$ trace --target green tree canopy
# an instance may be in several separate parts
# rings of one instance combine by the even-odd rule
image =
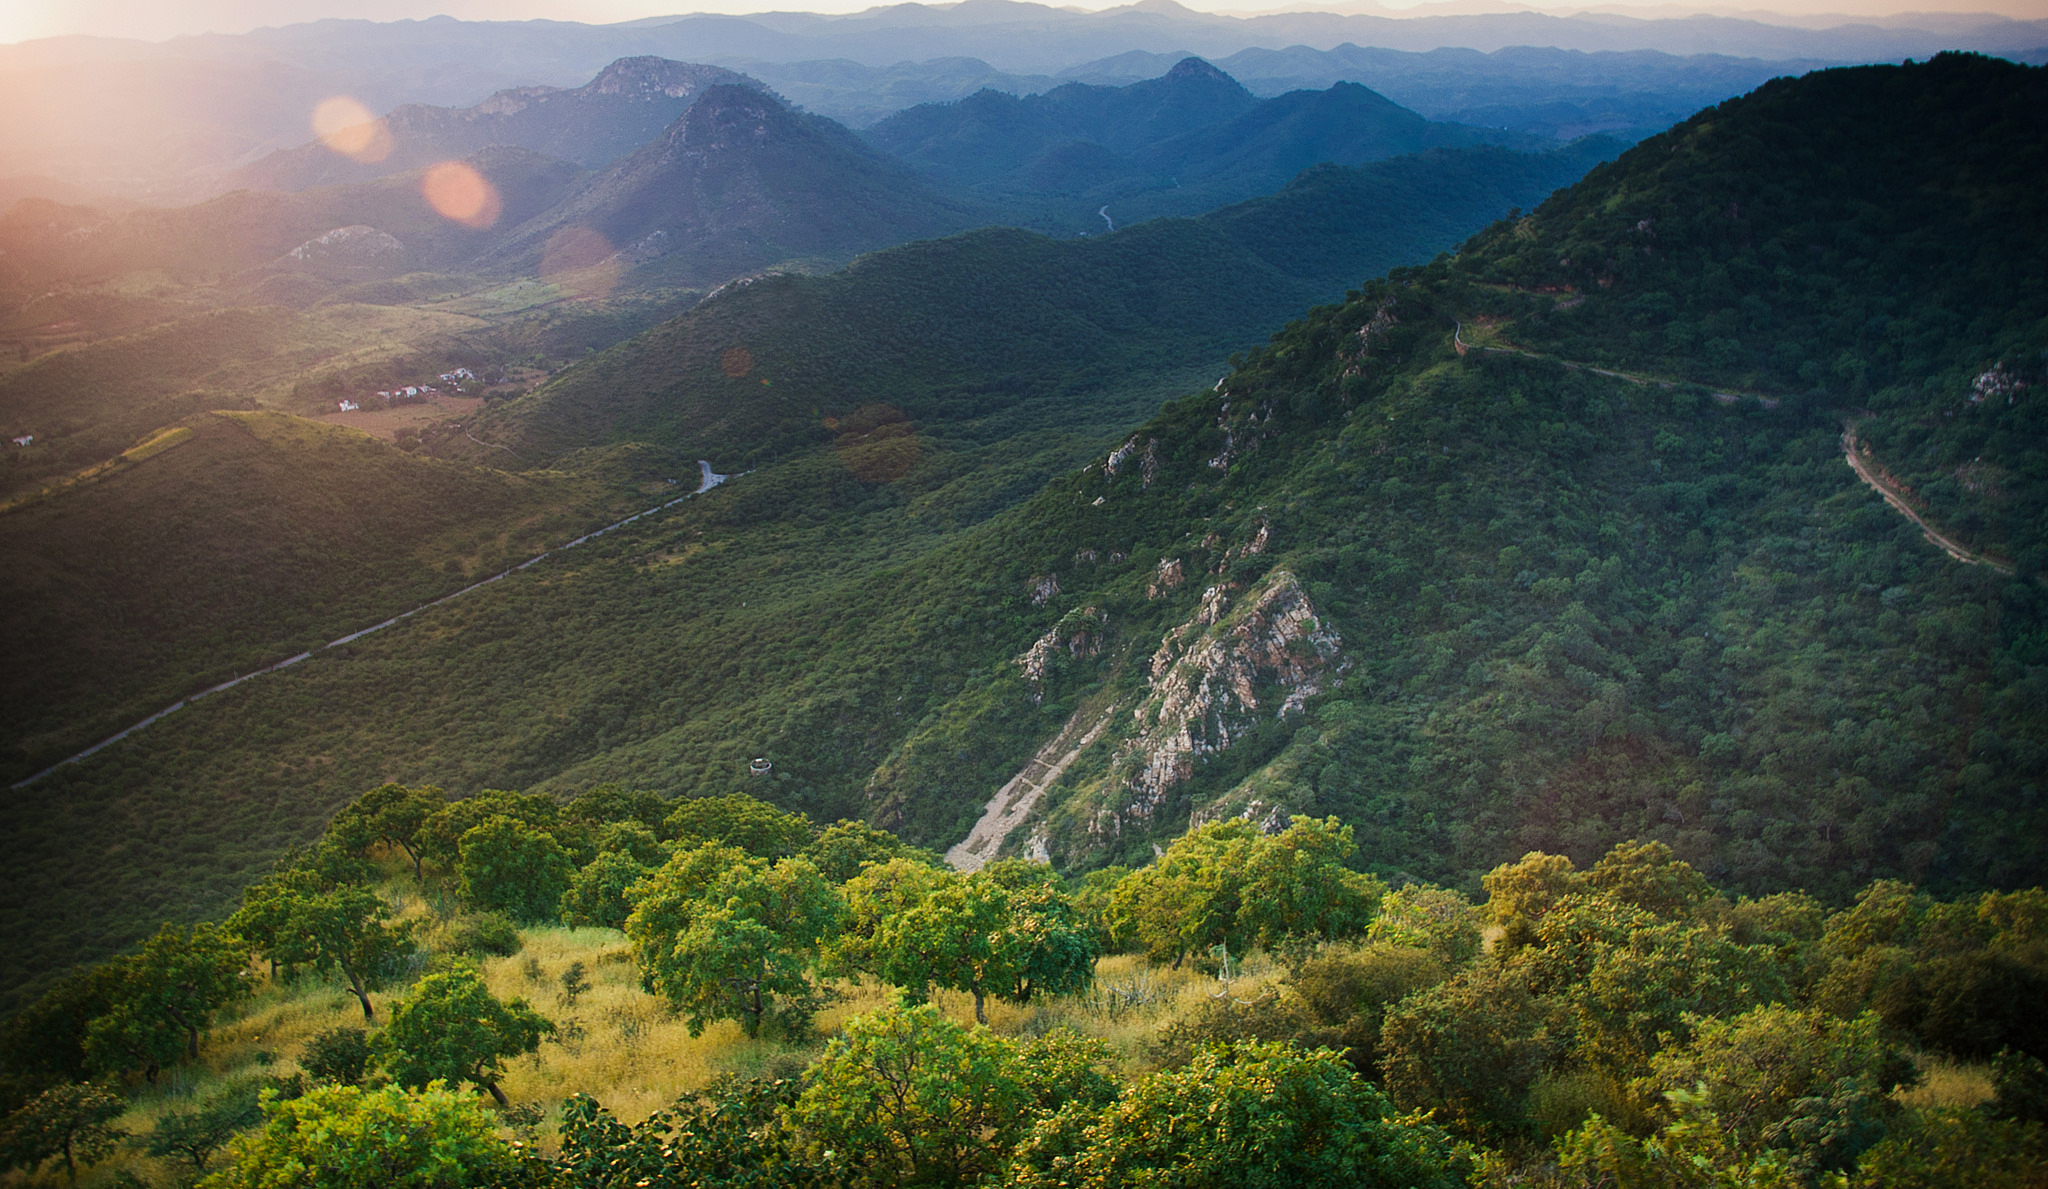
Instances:
[[[417,837],[425,857],[446,869],[453,869],[459,861],[462,837],[470,830],[496,816],[508,817],[541,831],[553,831],[561,823],[561,807],[553,799],[542,794],[527,794],[504,790],[484,790],[474,796],[450,802],[428,817],[420,826]]]
[[[693,1035],[718,1018],[737,1019],[750,1037],[779,1009],[794,1020],[808,1017],[815,991],[810,977],[825,938],[836,928],[844,905],[834,887],[803,859],[786,859],[772,863],[735,848],[708,843],[678,853],[632,889],[634,909],[624,924],[647,991],[662,995],[676,1010],[685,1012]]]
[[[250,887],[243,907],[228,925],[253,943],[264,956],[287,965],[306,964],[319,971],[337,970],[358,1000],[366,1020],[375,1019],[369,993],[392,961],[412,951],[410,925],[390,923],[391,908],[375,890],[357,885],[346,885],[324,891],[311,891],[300,881],[278,878]]]
[[[519,1160],[497,1133],[494,1118],[472,1098],[452,1094],[436,1083],[414,1093],[395,1085],[369,1090],[354,1086],[321,1086],[296,1099],[272,1099],[264,1104],[264,1125],[231,1145],[226,1166],[201,1182],[202,1189],[493,1189],[523,1182]]]
[[[552,835],[509,816],[497,814],[461,835],[458,868],[462,898],[471,906],[482,911],[501,911],[524,923],[553,919],[577,869],[570,855]]]
[[[60,1159],[71,1182],[76,1182],[78,1165],[95,1163],[109,1154],[126,1133],[112,1124],[127,1108],[122,1098],[107,1087],[91,1083],[65,1083],[48,1089],[0,1121],[0,1159],[6,1166],[33,1172],[52,1159]]]
[[[410,997],[392,1008],[390,1020],[371,1042],[383,1068],[398,1084],[420,1091],[433,1082],[472,1083],[490,1094],[502,1107],[507,1101],[499,1085],[505,1059],[536,1050],[542,1038],[556,1031],[552,1022],[532,1011],[521,997],[504,1003],[490,994],[479,973],[470,969],[456,969],[423,977]]]
[[[367,792],[338,813],[328,827],[328,836],[356,853],[366,852],[372,845],[380,844],[400,850],[412,861],[416,880],[421,875],[424,852],[420,833],[426,822],[449,804],[445,793],[433,786],[409,787],[392,782]]]
[[[1448,1189],[1465,1184],[1464,1163],[1443,1131],[1414,1117],[1397,1117],[1387,1100],[1326,1049],[1307,1053],[1283,1044],[1248,1042],[1204,1049],[1185,1067],[1143,1077],[1109,1107],[1070,1106],[1037,1125],[1006,1174],[1006,1183],[1025,1189],[1110,1189],[1171,1184],[1236,1189],[1365,1187],[1369,1189]]]
[[[910,846],[895,835],[857,820],[842,819],[822,831],[801,853],[830,881],[843,885],[867,866],[897,859],[910,859],[936,866],[943,861],[930,851]]]
[[[197,1060],[201,1037],[220,1008],[252,993],[247,968],[248,951],[242,940],[217,925],[203,922],[188,929],[166,923],[139,953],[111,962],[119,976],[110,993],[110,1009],[91,1023],[85,1048],[91,1064],[107,1072],[139,1068],[152,1083],[158,1070],[183,1055]]]
[[[1024,1080],[1015,1046],[982,1028],[964,1028],[943,1018],[934,1006],[921,1005],[872,1013],[852,1019],[805,1076],[803,1092],[791,1109],[791,1118],[816,1151],[828,1151],[850,1171],[852,1183],[862,1186],[953,1186],[974,1184],[1000,1167],[1008,1148],[1028,1125],[1035,1096]]]
[[[653,869],[626,851],[603,851],[576,872],[560,899],[560,919],[570,927],[591,926],[622,929],[633,908],[627,897],[629,890]]]
[[[677,801],[662,823],[667,835],[686,846],[707,842],[733,847],[770,861],[799,855],[812,845],[817,832],[805,814],[784,812],[752,796],[737,794],[692,798]]]
[[[1365,932],[1384,889],[1376,880],[1342,866],[1356,851],[1351,829],[1336,821],[1296,816],[1287,830],[1270,837],[1240,818],[1209,823],[1188,832],[1152,863],[1117,882],[1109,911],[1155,961],[1171,961],[1177,966],[1188,955],[1222,945],[1239,952],[1290,937],[1338,938]]]

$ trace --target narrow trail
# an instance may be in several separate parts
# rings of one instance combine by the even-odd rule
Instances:
[[[307,651],[193,693],[156,712],[125,729],[9,786],[21,790],[64,766],[81,761],[202,698],[292,666],[322,652],[348,644],[492,584],[528,568],[563,550],[569,549],[708,491],[733,477],[715,473],[708,462],[700,459],[701,481],[698,489],[593,531],[458,590]]]
[[[1104,732],[1116,712],[1112,705],[1077,739],[1073,738],[1087,711],[1077,711],[1054,739],[1041,748],[1029,763],[996,792],[966,839],[946,851],[945,860],[955,869],[966,873],[982,869],[1012,831],[1022,824],[1039,801],[1047,787],[1056,782],[1070,764]]]
[[[1855,422],[1846,422],[1841,441],[1846,461],[1861,480],[1879,494],[1886,503],[1920,529],[1927,540],[1963,564],[1983,564],[2001,573],[2012,574],[2016,571],[2013,566],[1972,551],[1934,528],[1910,506],[1902,494],[1882,477],[1861,454],[1854,432]]]
[[[1883,478],[1859,452],[1854,420],[1845,423],[1841,443],[1846,461],[1862,481],[1881,496],[1886,503],[1920,529],[1927,540],[1955,560],[1964,564],[1980,564],[2004,574],[2016,573],[2012,565],[1973,551],[1930,525],[1906,500],[1903,495]],[[1571,370],[1579,370],[1639,385],[1653,385],[1669,390],[1681,382],[1598,368],[1511,347],[1498,347],[1467,343],[1462,337],[1463,322],[1452,317],[1454,326],[1453,345],[1460,357],[1474,350],[1502,354],[1510,354],[1557,364]],[[1716,391],[1710,389],[1713,398],[1723,404],[1733,404],[1745,399],[1753,399],[1766,409],[1779,408],[1780,401],[1760,394]]]

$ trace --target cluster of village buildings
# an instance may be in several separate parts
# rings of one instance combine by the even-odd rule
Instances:
[[[373,396],[386,407],[420,402],[442,393],[442,389],[428,383],[378,391]],[[462,385],[476,382],[478,378],[472,370],[465,367],[458,367],[452,371],[436,376],[437,380],[458,390]],[[359,411],[363,406],[360,400],[343,398],[337,402],[339,412]]]

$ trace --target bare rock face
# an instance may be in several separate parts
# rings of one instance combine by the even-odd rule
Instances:
[[[1191,619],[1166,633],[1151,662],[1148,697],[1133,711],[1135,731],[1115,762],[1114,771],[1132,794],[1122,817],[1133,822],[1149,820],[1207,758],[1227,750],[1255,727],[1261,716],[1283,717],[1301,711],[1307,699],[1335,685],[1343,666],[1341,637],[1320,616],[1293,574],[1276,570],[1236,602],[1225,585],[1209,587]]]
[[[1043,698],[1042,685],[1059,658],[1084,659],[1099,655],[1103,646],[1108,615],[1098,608],[1088,607],[1069,613],[1043,635],[1028,650],[1014,659],[1032,687],[1031,701],[1038,704]]]
[[[406,248],[395,237],[373,227],[362,225],[353,225],[333,229],[287,252],[287,259],[296,262],[326,262],[356,264],[373,264],[404,255]]]

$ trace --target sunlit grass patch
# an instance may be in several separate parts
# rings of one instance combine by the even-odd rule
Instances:
[[[1904,1106],[1919,1109],[1969,1108],[1988,1101],[1996,1095],[1988,1064],[1959,1062],[1936,1054],[1922,1053],[1916,1059],[1923,1079],[1915,1086],[1899,1091],[1894,1097]]]

